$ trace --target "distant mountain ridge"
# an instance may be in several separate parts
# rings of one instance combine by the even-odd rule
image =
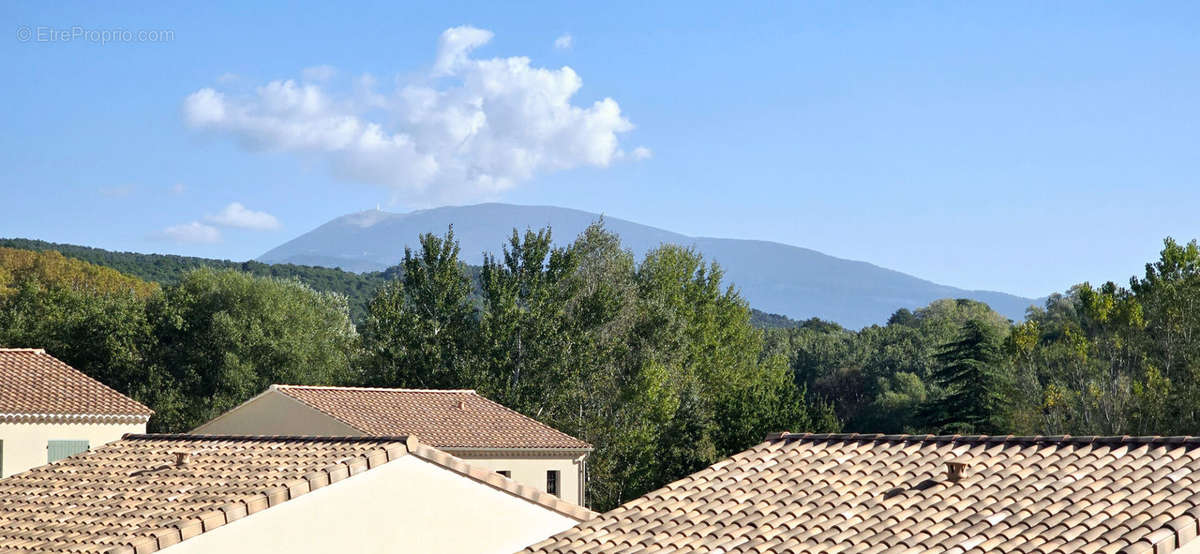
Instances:
[[[1039,301],[1000,292],[966,290],[939,284],[865,262],[838,258],[809,249],[769,241],[692,237],[617,218],[603,217],[604,222],[639,259],[648,251],[666,242],[692,247],[725,268],[727,282],[734,284],[753,307],[801,320],[816,316],[852,328],[884,323],[899,308],[919,308],[938,298],[968,298],[984,302],[1001,314],[1018,321],[1024,319],[1025,309]],[[414,247],[421,232],[443,233],[453,223],[465,263],[481,265],[484,252],[498,253],[512,229],[551,227],[557,244],[567,244],[602,215],[568,208],[491,203],[466,206],[444,207],[399,214],[371,210],[339,217],[269,251],[258,258],[261,262],[334,267],[361,272],[377,271],[395,265],[402,258],[405,246]]]

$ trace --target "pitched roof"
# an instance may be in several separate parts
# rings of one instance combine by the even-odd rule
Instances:
[[[144,422],[153,412],[146,406],[122,394],[77,370],[40,349],[20,349],[0,348],[0,412],[7,419],[17,416],[96,416],[82,419],[107,419],[113,416],[132,416]]]
[[[496,448],[589,450],[589,444],[481,396],[472,390],[438,390],[272,385],[273,389],[343,422],[367,434],[384,435],[412,434],[420,437],[423,442],[439,448],[483,449]]]
[[[0,550],[7,552],[87,552],[136,553],[152,552],[410,454],[577,520],[595,516],[592,512],[468,464],[407,437],[269,437],[198,435],[128,435],[122,440],[0,481]],[[183,468],[174,465],[176,451],[190,452],[190,459]]]
[[[757,446],[530,547],[526,552],[779,551],[866,553],[932,552],[1170,552],[1197,536],[1200,509],[1200,439],[1187,437],[990,437],[779,434]],[[963,461],[971,464],[960,481],[948,478],[947,461]]]

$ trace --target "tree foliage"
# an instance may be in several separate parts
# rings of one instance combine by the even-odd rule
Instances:
[[[825,407],[809,407],[782,355],[763,355],[763,332],[751,326],[749,309],[733,288],[723,289],[721,269],[692,250],[666,245],[649,253],[639,262],[621,246],[619,238],[597,223],[566,247],[554,248],[550,229],[513,231],[499,257],[487,256],[480,273],[480,301],[472,312],[461,264],[453,263],[457,249],[451,230],[444,238],[422,237],[422,251],[406,256],[404,279],[386,287],[373,303],[364,335],[366,374],[385,386],[429,386],[429,376],[442,375],[435,383],[444,386],[469,386],[504,404],[594,444],[588,491],[595,507],[608,508],[707,465],[760,439],[771,429],[831,429],[835,424]],[[417,371],[393,371],[390,367],[423,368]]]
[[[1198,434],[1200,411],[1200,246],[1166,239],[1161,255],[1127,285],[1082,283],[1030,309],[1024,322],[1009,322],[979,301],[944,299],[916,309],[898,309],[887,323],[854,331],[819,319],[800,321],[754,313],[723,277],[722,269],[688,248],[666,244],[637,259],[599,222],[566,246],[554,247],[549,229],[514,231],[481,268],[462,265],[452,230],[441,236],[424,234],[398,267],[360,280],[361,340],[351,318],[343,280],[335,270],[256,265],[217,267],[191,259],[152,258],[84,249],[74,253],[110,264],[134,263],[162,285],[57,254],[0,248],[0,346],[40,347],[157,410],[152,429],[182,432],[278,383],[470,388],[594,445],[588,486],[593,508],[604,510],[745,448],[770,431],[939,432],[1006,434]],[[158,274],[143,264],[161,264]]]
[[[996,434],[1004,428],[1003,416],[1008,398],[1008,387],[1000,366],[1001,357],[999,336],[994,328],[979,320],[972,319],[963,324],[959,336],[954,340],[944,345],[936,357],[939,366],[931,375],[933,383],[943,391],[940,397],[924,406],[925,424],[942,432],[949,430],[964,433]]]

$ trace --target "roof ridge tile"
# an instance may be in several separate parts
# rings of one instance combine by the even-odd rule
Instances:
[[[1136,436],[1125,435],[1111,436],[1083,436],[1061,435],[1048,436],[982,435],[941,435],[891,434],[827,433],[793,433],[785,432],[771,432],[764,438],[764,442],[785,441],[804,441],[847,442],[864,441],[887,442],[928,442],[1040,444],[1092,444],[1113,445],[1117,444],[1140,445],[1179,445],[1200,444],[1200,436],[1160,436],[1156,435]]]
[[[105,554],[140,554],[157,551],[187,539],[327,486],[362,472],[354,468],[355,462],[368,462],[371,468],[400,458],[418,448],[419,444],[415,437],[404,437],[399,444],[400,437],[377,437],[374,442],[383,443],[378,447],[340,460],[319,469],[308,471],[299,477],[293,478],[208,510],[154,527],[136,530],[121,538],[115,546],[105,550]],[[315,439],[319,442],[371,442],[368,437],[288,437],[213,435],[147,435],[126,435],[126,441],[149,440],[162,437],[168,440],[181,440],[190,437],[192,441],[224,440],[290,442]]]

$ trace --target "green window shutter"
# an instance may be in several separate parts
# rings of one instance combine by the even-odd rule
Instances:
[[[48,459],[48,463],[52,462],[87,451],[89,448],[89,441],[85,440],[49,440],[47,445]]]

